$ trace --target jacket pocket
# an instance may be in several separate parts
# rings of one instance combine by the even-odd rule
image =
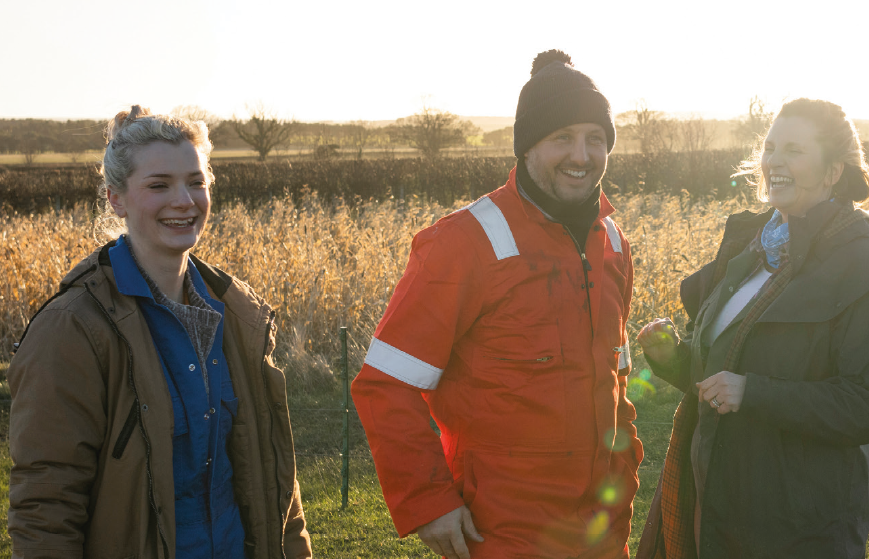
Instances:
[[[112,457],[115,459],[120,459],[123,455],[125,449],[133,433],[138,422],[138,402],[134,401],[120,434],[119,435],[112,452]]]
[[[221,399],[221,410],[220,421],[221,431],[224,437],[226,437],[234,424],[238,411],[238,397],[223,399]]]
[[[563,440],[566,432],[566,383],[558,327],[554,324],[518,328],[509,344],[503,339],[491,338],[475,349],[471,376],[466,381],[468,392],[473,394],[473,403],[468,402],[473,415],[470,423],[474,438],[497,444],[524,445],[537,446]]]
[[[463,478],[461,491],[462,493],[462,497],[466,506],[470,507],[473,502],[476,495],[477,488],[477,484],[473,469],[472,451],[466,449],[463,459]]]
[[[173,419],[173,437],[177,437],[188,433],[189,429],[186,413],[183,403],[180,398],[172,397]]]
[[[592,510],[601,508],[588,499],[595,493],[590,485],[593,463],[593,454],[558,452],[492,452],[477,449],[466,453],[464,461],[466,490],[463,497],[472,514],[475,526],[484,537],[494,533],[508,534],[525,547],[513,550],[517,557],[566,557],[565,550],[569,549],[581,556],[586,549],[585,540],[586,529],[585,523]]]
[[[232,475],[232,467],[231,462],[228,458],[230,436],[233,429],[238,409],[238,398],[222,398],[219,420],[220,436],[224,443],[227,450],[227,459],[218,460],[219,467],[215,471],[215,482],[229,482]]]
[[[242,524],[245,528],[245,542],[256,542],[265,525],[265,520],[258,515],[259,508],[254,503],[256,493],[253,474],[254,466],[254,451],[252,447],[250,426],[242,423],[235,423],[227,439],[227,451],[233,474],[232,483],[235,500],[239,508]]]

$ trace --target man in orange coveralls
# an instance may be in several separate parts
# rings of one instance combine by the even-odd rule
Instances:
[[[599,188],[616,135],[610,105],[589,77],[572,68],[568,54],[549,50],[535,58],[532,75],[520,94],[514,127],[514,151],[519,161],[505,185],[417,234],[405,272],[374,335],[363,367],[353,384],[353,397],[369,441],[386,502],[400,537],[416,532],[432,550],[451,559],[625,558],[642,447],[632,423],[637,414],[624,394],[631,361],[625,327],[631,299],[633,272],[628,242],[609,216],[614,210]],[[435,418],[441,437],[430,427],[429,415]]]

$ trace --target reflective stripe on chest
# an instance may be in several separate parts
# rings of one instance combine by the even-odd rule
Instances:
[[[501,210],[487,195],[467,207],[467,208],[480,224],[487,236],[498,260],[520,255],[509,225]],[[614,253],[623,253],[620,234],[614,222],[609,216],[602,220],[605,226],[610,244]]]
[[[487,196],[476,201],[467,208],[480,224],[484,230],[492,246],[498,260],[520,255],[508,223],[499,207]]]
[[[603,220],[612,249],[616,253],[622,253],[622,249],[621,238],[615,224],[611,218],[607,217],[603,219]]]

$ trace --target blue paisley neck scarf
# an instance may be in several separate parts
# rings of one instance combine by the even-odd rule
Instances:
[[[789,241],[789,234],[788,223],[782,223],[782,214],[776,209],[774,214],[766,225],[764,226],[761,237],[761,243],[766,255],[768,264],[774,268],[778,268],[781,262],[781,247]]]

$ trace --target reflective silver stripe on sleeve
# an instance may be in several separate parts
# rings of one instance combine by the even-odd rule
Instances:
[[[609,240],[614,252],[618,253],[622,253],[622,249],[621,238],[617,229],[614,223],[611,218],[607,217],[603,220],[606,227],[607,232]]]
[[[519,251],[507,221],[500,209],[489,197],[485,195],[467,208],[473,214],[483,228],[491,243],[498,260],[519,255]]]
[[[621,346],[618,361],[618,369],[621,370],[628,368],[632,366],[630,351],[630,345],[629,341],[626,341],[625,345]]]
[[[382,341],[373,338],[367,354],[364,363],[386,374],[413,386],[428,390],[436,388],[443,370],[433,366]]]

